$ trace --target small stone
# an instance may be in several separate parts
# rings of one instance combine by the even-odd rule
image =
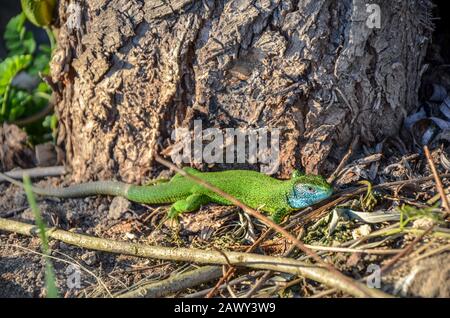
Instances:
[[[102,204],[99,205],[98,209],[100,212],[104,212],[108,210],[108,209],[107,205],[106,205],[102,203]]]
[[[57,155],[54,144],[50,142],[46,142],[48,143],[36,145],[35,150],[37,165],[41,167],[45,167],[54,166],[57,162]]]
[[[136,235],[128,232],[125,234],[125,238],[131,240],[132,240],[136,239]]]
[[[27,279],[34,279],[36,276],[36,274],[32,271],[31,271],[26,275]]]
[[[62,242],[59,242],[59,248],[64,250],[69,248],[69,247],[66,243]]]
[[[433,226],[434,221],[431,219],[427,217],[422,217],[424,218],[420,218],[414,221],[412,227],[416,229],[426,230]]]
[[[120,218],[123,214],[129,210],[130,208],[131,203],[127,199],[118,196],[113,199],[109,208],[108,218],[116,220]]]
[[[370,234],[372,230],[370,226],[371,225],[365,224],[357,228],[352,231],[352,236],[355,240],[368,235]]]
[[[69,210],[66,211],[65,216],[68,222],[72,225],[78,224],[79,219],[80,221],[80,216],[77,211]]]
[[[97,257],[96,253],[91,251],[92,252],[87,252],[82,255],[81,254],[81,259],[89,266],[90,266],[94,265],[97,261]]]

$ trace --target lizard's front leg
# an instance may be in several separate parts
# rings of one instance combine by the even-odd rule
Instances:
[[[283,221],[284,217],[286,217],[289,213],[289,211],[282,209],[281,209],[271,214],[271,216],[272,220],[276,223],[279,224]]]
[[[172,219],[177,217],[184,212],[191,212],[197,210],[203,205],[210,202],[211,201],[209,197],[205,195],[201,194],[192,194],[185,199],[177,201],[172,205],[169,212],[168,217]]]

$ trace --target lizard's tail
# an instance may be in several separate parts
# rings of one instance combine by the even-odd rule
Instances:
[[[64,188],[43,188],[32,186],[32,191],[36,194],[44,196],[50,196],[64,198],[70,198],[90,196],[99,194],[117,196],[122,196],[126,197],[129,189],[130,185],[125,183],[112,181],[95,181],[97,182],[92,182],[75,185]],[[24,184],[0,172],[0,176],[11,183],[23,188]]]

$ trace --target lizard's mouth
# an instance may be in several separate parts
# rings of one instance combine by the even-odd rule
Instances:
[[[312,191],[298,191],[294,191],[288,198],[288,202],[291,207],[295,209],[301,209],[312,205],[320,202],[330,197],[333,192],[333,188],[323,188],[317,189],[317,188]]]
[[[333,193],[334,192],[332,187],[330,187],[326,189],[323,189],[324,196],[325,197],[321,200],[329,198]]]
[[[324,200],[328,198],[332,195],[333,191],[333,189],[323,189],[323,190],[316,193],[315,198],[310,201],[315,201],[311,204],[314,204]]]

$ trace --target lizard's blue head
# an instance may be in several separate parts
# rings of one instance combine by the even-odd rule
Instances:
[[[292,191],[288,195],[288,202],[290,206],[294,209],[301,209],[309,206],[319,202],[331,196],[333,190],[330,184],[328,184],[324,178],[320,176],[308,175],[301,175],[295,172],[292,178],[293,182],[293,187]]]

